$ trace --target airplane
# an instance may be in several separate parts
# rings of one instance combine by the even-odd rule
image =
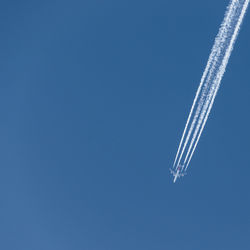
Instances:
[[[184,165],[178,165],[176,169],[177,170],[170,169],[170,172],[173,174],[174,178],[173,182],[175,183],[178,177],[182,177],[187,173],[184,173],[182,172],[184,168]]]

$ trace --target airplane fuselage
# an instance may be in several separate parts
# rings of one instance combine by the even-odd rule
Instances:
[[[179,176],[179,171],[178,169],[174,176],[174,182],[173,180],[174,184]]]

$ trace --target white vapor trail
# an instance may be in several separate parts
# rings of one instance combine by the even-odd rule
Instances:
[[[216,96],[220,86],[222,78],[224,74],[233,49],[233,47],[237,38],[240,28],[241,25],[249,4],[249,0],[245,0],[244,3],[243,7],[238,20],[228,47],[216,77],[211,90],[209,94],[209,97],[205,105],[210,107],[208,107],[204,112],[206,114],[204,119],[202,119],[203,121],[199,134],[197,138],[191,154],[188,161],[186,165],[186,169],[187,169],[200,138],[212,107]],[[184,164],[185,164],[188,157],[188,153],[187,155],[184,162]],[[192,146],[192,144],[191,143],[190,146],[190,150]]]
[[[217,93],[232,51],[244,17],[250,0],[231,0],[226,12],[224,19],[217,35],[206,66],[204,71],[197,91],[185,126],[173,165],[173,169],[178,170],[177,176],[180,170],[180,162],[182,164],[184,172],[188,167],[206,123]],[[185,159],[183,160],[183,155],[185,152]],[[187,145],[189,145],[188,149],[186,150]]]
[[[234,1],[228,8],[228,10],[226,14],[223,22],[220,29],[219,33],[215,39],[215,43],[212,49],[206,66],[201,79],[198,90],[197,91],[188,117],[180,143],[177,152],[173,166],[174,167],[178,158],[180,150],[182,146],[183,141],[185,137],[186,132],[196,104],[205,80],[208,75],[209,71],[212,72],[210,68],[214,69],[215,63],[217,62],[218,58],[218,48],[223,41],[221,40],[225,40],[225,36],[224,34],[227,29],[227,25],[230,20],[232,17],[233,12],[236,7],[235,5],[239,3]],[[191,134],[199,114],[202,105],[202,101],[204,98],[204,92],[207,90],[211,73],[206,81],[203,91],[202,100],[199,101],[200,104],[197,109],[196,114],[191,125],[191,127],[188,134],[180,156],[179,159],[182,159],[181,158],[183,154]],[[176,167],[179,165],[180,161],[181,160],[179,160],[177,165]]]
[[[215,47],[214,48],[217,52],[216,56],[214,60],[213,65],[209,71],[209,76],[207,80],[209,86],[208,93],[205,93],[197,109],[195,122],[196,122],[198,117],[199,117],[193,136],[188,150],[185,157],[184,164],[185,164],[198,132],[205,115],[207,109],[211,94],[210,92],[215,88],[213,86],[212,88],[213,79],[218,73],[218,68],[221,63],[220,59],[223,55],[224,50],[225,52],[226,42],[230,35],[230,31],[232,30],[232,25],[231,23],[237,11],[238,6],[239,8],[238,0],[236,0],[229,6],[229,10],[225,16],[225,18],[220,29],[219,33],[216,38],[218,42],[218,44],[215,43]]]

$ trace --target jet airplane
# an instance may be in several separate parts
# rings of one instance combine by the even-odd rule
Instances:
[[[175,183],[177,179],[177,178],[182,177],[187,173],[185,173],[183,172],[184,166],[185,165],[178,165],[175,170],[171,169],[170,170],[171,173],[173,174],[174,178],[173,182]]]

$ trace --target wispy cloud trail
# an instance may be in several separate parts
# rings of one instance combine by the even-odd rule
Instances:
[[[215,40],[215,42],[211,51],[206,67],[204,71],[197,91],[185,126],[173,165],[173,169],[177,171],[180,165],[185,166],[182,170],[186,170],[190,162],[198,143],[212,107],[228,62],[235,42],[238,34],[250,0],[231,0],[226,12],[225,16]],[[185,148],[189,145],[188,149]]]
[[[187,168],[190,162],[197,145],[199,141],[201,135],[210,113],[212,107],[216,96],[220,86],[222,78],[224,74],[233,49],[233,47],[237,38],[240,28],[241,25],[249,4],[249,0],[245,0],[244,3],[243,7],[234,30],[233,34],[228,47],[227,48],[225,55],[222,61],[222,63],[218,71],[217,75],[210,92],[209,97],[206,103],[206,106],[209,106],[207,112],[203,112],[205,113],[205,118],[201,120],[203,120],[202,125],[194,146],[192,152],[186,165],[186,169]],[[188,156],[188,153],[187,156],[185,160],[185,164]],[[193,145],[190,145],[190,149],[191,147]]]
[[[174,163],[174,166],[177,167],[179,165],[184,152],[194,128],[200,113],[205,100],[207,90],[210,84],[211,72],[213,72],[216,64],[218,60],[218,57],[220,53],[220,46],[225,40],[225,34],[228,29],[228,24],[232,18],[234,12],[237,6],[237,1],[233,1],[229,6],[222,24],[212,49],[206,66],[201,79],[198,90],[197,90],[193,104],[186,123],[185,127],[179,146]],[[182,145],[183,141],[185,137],[194,109],[197,103],[198,98],[200,98],[198,104],[196,111],[189,130],[184,143],[183,148]],[[179,157],[178,164],[175,163]],[[200,97],[200,95],[202,89],[202,93]],[[180,152],[181,149],[181,154]]]

